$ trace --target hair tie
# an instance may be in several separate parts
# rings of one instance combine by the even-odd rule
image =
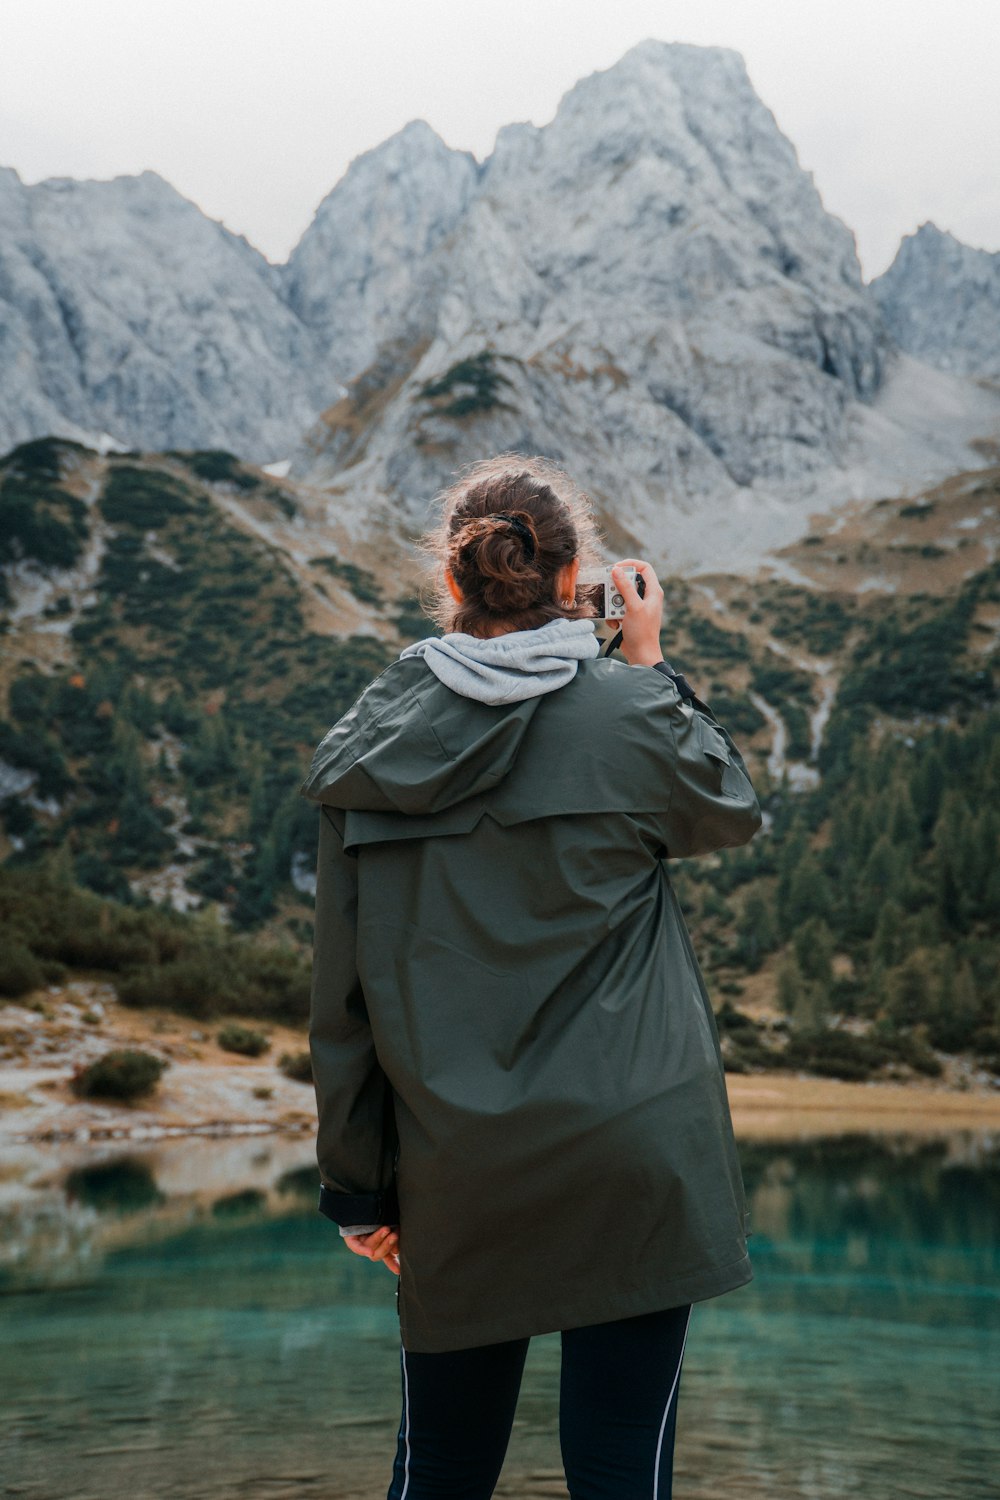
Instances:
[[[523,520],[511,512],[498,512],[487,515],[482,519],[499,519],[506,520],[520,537],[525,545],[526,554],[529,560],[533,560],[536,552],[535,542],[531,532]]]

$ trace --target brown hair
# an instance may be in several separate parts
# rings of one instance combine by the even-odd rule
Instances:
[[[421,606],[444,631],[459,631],[482,637],[495,633],[492,628],[501,624],[504,629],[532,629],[556,618],[593,618],[594,606],[579,591],[571,606],[564,605],[556,592],[556,572],[578,556],[584,568],[601,562],[601,542],[589,498],[552,461],[508,451],[466,467],[457,481],[435,497],[440,519],[416,543],[434,567],[429,599],[426,586],[421,591]],[[443,573],[448,566],[464,598],[459,604],[452,597]]]

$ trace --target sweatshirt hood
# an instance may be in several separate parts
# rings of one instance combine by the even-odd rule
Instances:
[[[556,619],[534,629],[508,632],[485,640],[462,632],[450,632],[441,637],[428,637],[404,648],[399,659],[420,656],[441,682],[463,696],[496,706],[540,695],[563,685],[574,677],[578,661],[598,655],[600,647],[593,619]]]
[[[457,808],[496,786],[508,774],[543,696],[573,679],[580,661],[600,654],[593,621],[559,619],[531,631],[519,631],[484,640],[456,632],[410,645],[368,686],[350,710],[331,728],[316,750],[301,794],[325,805],[363,814],[406,814],[410,833],[418,833],[422,816]]]

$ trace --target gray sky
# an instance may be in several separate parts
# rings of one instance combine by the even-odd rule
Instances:
[[[450,145],[488,156],[499,126],[515,120],[548,123],[562,95],[582,76],[610,65],[644,37],[728,46],[743,53],[753,85],[813,176],[826,207],[854,229],[866,279],[888,266],[902,237],[928,218],[973,246],[1000,251],[1000,4],[992,0],[770,0],[439,0],[54,0],[3,0],[0,9],[0,161],[30,183],[52,176],[107,178],[152,167],[213,218],[246,237],[273,261],[283,261],[350,160],[420,116]]]

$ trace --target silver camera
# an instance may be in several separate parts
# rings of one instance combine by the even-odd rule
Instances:
[[[610,620],[621,620],[625,613],[625,600],[612,576],[611,565],[581,570],[577,581],[578,590],[591,599],[598,617]],[[645,582],[635,566],[626,564],[622,566],[622,571],[630,577],[640,596],[644,594]]]

